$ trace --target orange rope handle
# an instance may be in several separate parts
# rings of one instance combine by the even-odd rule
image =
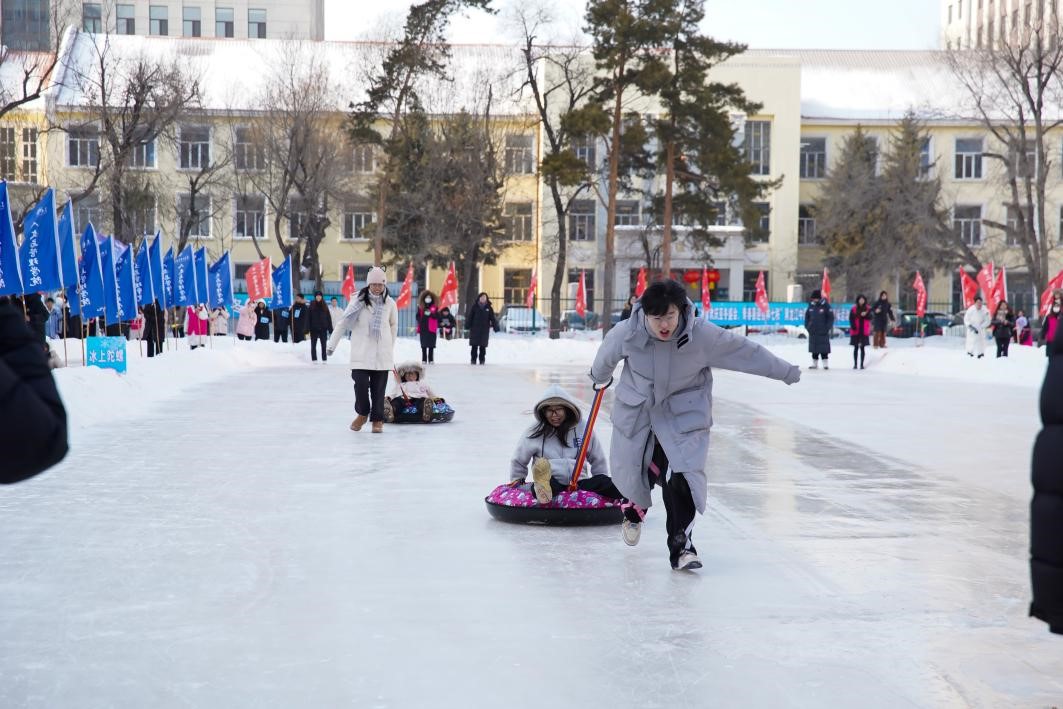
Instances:
[[[593,401],[586,428],[584,438],[581,444],[574,469],[572,478],[567,488],[570,492],[577,490],[577,483],[588,453],[593,429],[603,400],[606,386],[596,390],[595,397]]]

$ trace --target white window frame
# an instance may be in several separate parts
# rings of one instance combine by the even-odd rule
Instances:
[[[798,221],[798,245],[803,246],[812,247],[821,245],[816,236],[816,221],[809,204],[799,204]]]
[[[752,167],[751,174],[759,176],[766,176],[771,174],[771,144],[772,120],[750,120],[746,119],[744,129],[745,153],[748,161]]]
[[[351,154],[352,160],[352,172],[356,174],[374,174],[376,165],[376,153],[375,146],[371,144],[353,146]]]
[[[376,223],[375,212],[365,208],[362,209],[352,208],[344,211],[343,218],[343,222],[340,240],[344,242],[364,242],[369,241],[369,237],[360,235],[367,226]]]
[[[959,180],[983,180],[983,158],[985,147],[983,138],[956,138],[954,144],[955,157],[954,166],[954,179]],[[981,146],[977,152],[966,150],[960,151],[960,141],[973,141],[978,140]]]
[[[641,205],[638,199],[634,200],[626,199],[622,200],[618,199],[616,212],[614,218],[614,226],[637,226],[641,225]],[[634,204],[634,212],[626,211],[622,213],[620,210],[622,202],[627,210],[629,204]]]
[[[799,174],[800,179],[824,179],[826,175],[827,155],[827,138],[822,136],[809,136],[801,138]],[[812,150],[809,141],[822,141],[822,150]]]
[[[199,194],[196,201],[201,203],[205,201],[206,207],[200,209],[200,217],[197,224],[201,226],[205,223],[207,227],[207,234],[198,233],[194,228],[189,234],[189,239],[202,240],[208,240],[213,238],[213,200],[212,195],[206,194]],[[176,209],[182,221],[186,213],[181,204],[182,200],[186,199],[191,202],[191,193],[182,192],[177,194],[176,198],[177,200]]]
[[[178,170],[198,171],[210,167],[212,158],[211,153],[212,131],[210,126],[198,125],[180,126],[179,133],[179,145]],[[206,131],[206,140],[187,141],[185,137],[186,131]]]
[[[268,206],[264,195],[251,193],[252,194],[239,194],[234,196],[233,201],[233,226],[232,228],[233,238],[237,240],[248,240],[265,238],[268,213]],[[240,234],[238,230],[239,216],[241,214],[240,203],[241,198],[251,198],[260,199],[262,203],[262,209],[260,219],[257,223],[260,227],[260,232],[254,235]],[[251,212],[243,209],[243,214],[255,214],[258,212]]]
[[[78,168],[95,168],[99,160],[99,132],[96,127],[81,128],[68,131],[67,135],[66,148],[67,167]],[[78,162],[71,162],[71,143],[77,143]]]
[[[976,247],[981,246],[983,241],[982,228],[983,213],[984,209],[982,205],[961,205],[953,206],[952,215],[953,229],[957,230],[961,238],[967,246]],[[957,217],[956,214],[958,209],[977,209],[978,213],[977,217]]]
[[[508,134],[505,139],[505,161],[506,173],[515,175],[534,174],[535,170],[535,147],[533,134]]]
[[[512,242],[528,242],[534,240],[534,225],[533,221],[534,211],[534,204],[530,201],[511,201],[504,204],[504,216],[506,240]]]
[[[15,126],[0,126],[0,178],[13,182],[18,181],[19,175],[19,167],[17,139],[18,132]]]
[[[233,131],[234,169],[240,172],[253,172],[263,170],[265,162],[265,150],[251,139],[241,140],[241,132],[247,131],[246,138],[250,138],[252,128],[245,126],[236,126]]]
[[[20,167],[20,178],[23,183],[37,184],[39,168],[38,149],[39,129],[31,126],[22,128],[22,157]]]
[[[596,242],[596,204],[594,200],[576,200],[572,205],[568,215],[569,241]],[[590,210],[585,212],[581,211],[575,211],[576,205],[590,205]],[[576,236],[582,232],[585,236]]]

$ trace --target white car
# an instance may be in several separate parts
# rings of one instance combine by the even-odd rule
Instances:
[[[538,310],[522,306],[512,306],[506,305],[503,310],[499,322],[499,326],[502,331],[507,333],[532,334],[549,332],[549,321]]]

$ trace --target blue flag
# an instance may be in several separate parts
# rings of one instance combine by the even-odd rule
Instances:
[[[163,293],[166,299],[166,308],[172,307],[176,306],[174,294],[175,270],[175,259],[172,252],[172,246],[167,251],[163,260]]]
[[[108,237],[99,244],[100,265],[103,277],[104,305],[105,321],[107,325],[119,324],[122,320],[119,312],[118,289],[116,271],[116,256],[113,237]]]
[[[210,287],[209,298],[209,304],[211,308],[224,307],[228,309],[232,308],[234,299],[233,294],[230,255],[227,251],[215,264],[210,267],[210,274],[209,283]]]
[[[194,258],[192,247],[188,245],[175,259],[174,282],[174,306],[182,307],[194,304],[196,296]]]
[[[7,182],[0,180],[0,295],[9,294],[23,294],[22,279],[19,258],[14,226],[11,216]]]
[[[289,254],[281,264],[272,272],[273,286],[273,295],[270,305],[270,309],[287,308],[291,307],[293,303],[293,299],[291,275],[292,267],[291,255]]]
[[[196,303],[206,304],[209,300],[209,282],[208,261],[205,247],[201,247],[195,254],[195,269]]]
[[[118,255],[115,262],[118,296],[118,310],[120,321],[125,322],[135,319],[137,315],[137,307],[135,287],[136,280],[133,253],[133,247],[114,240],[114,246]]]
[[[105,300],[99,243],[92,225],[88,224],[80,242],[82,255],[79,265],[79,271],[80,293],[72,294],[68,291],[68,299],[73,311],[75,302],[77,305],[75,314],[79,314],[85,320],[98,317],[103,314]]]
[[[158,231],[149,248],[149,256],[151,287],[155,298],[163,308],[169,307],[169,295],[164,287],[163,264],[161,246],[161,235]]]
[[[77,286],[78,281],[78,269],[74,245],[75,240],[73,219],[72,202],[68,200],[60,215],[58,223],[58,230],[60,246],[60,273],[63,287]]]
[[[150,248],[146,237],[136,257],[135,280],[136,301],[139,306],[149,305],[156,300],[152,282],[152,265],[150,257]]]
[[[62,283],[59,264],[59,249],[57,223],[55,213],[54,190],[50,188],[24,219],[23,226],[24,239],[19,252],[20,262],[23,272],[23,289],[25,293],[35,293],[39,291],[53,291],[62,287]]]

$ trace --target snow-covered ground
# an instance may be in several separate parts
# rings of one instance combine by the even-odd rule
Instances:
[[[214,338],[213,347],[190,353],[183,343],[155,360],[131,356],[127,375],[78,366],[78,343],[66,348],[74,366],[55,372],[70,416],[72,449],[65,462],[38,478],[0,491],[0,707],[505,706],[1037,707],[1063,705],[1063,642],[1026,617],[1029,452],[1039,424],[1036,403],[1045,365],[1044,350],[1013,347],[1009,360],[967,359],[958,340],[891,341],[888,351],[868,351],[868,370],[853,371],[846,341],[836,340],[833,370],[806,371],[797,386],[717,371],[709,513],[696,524],[695,539],[706,567],[695,575],[668,570],[662,508],[652,509],[639,547],[625,547],[616,528],[552,529],[507,526],[488,517],[481,498],[506,476],[507,461],[535,397],[548,382],[560,382],[585,402],[591,394],[585,372],[598,344],[592,340],[492,336],[487,367],[470,367],[464,341],[442,342],[429,380],[459,411],[453,424],[387,427],[383,435],[350,432],[352,397],[345,345],[327,365],[309,363],[309,347]],[[781,356],[807,365],[804,341],[757,337]],[[419,357],[417,340],[400,341],[400,359]],[[598,433],[611,437],[608,416]]]

